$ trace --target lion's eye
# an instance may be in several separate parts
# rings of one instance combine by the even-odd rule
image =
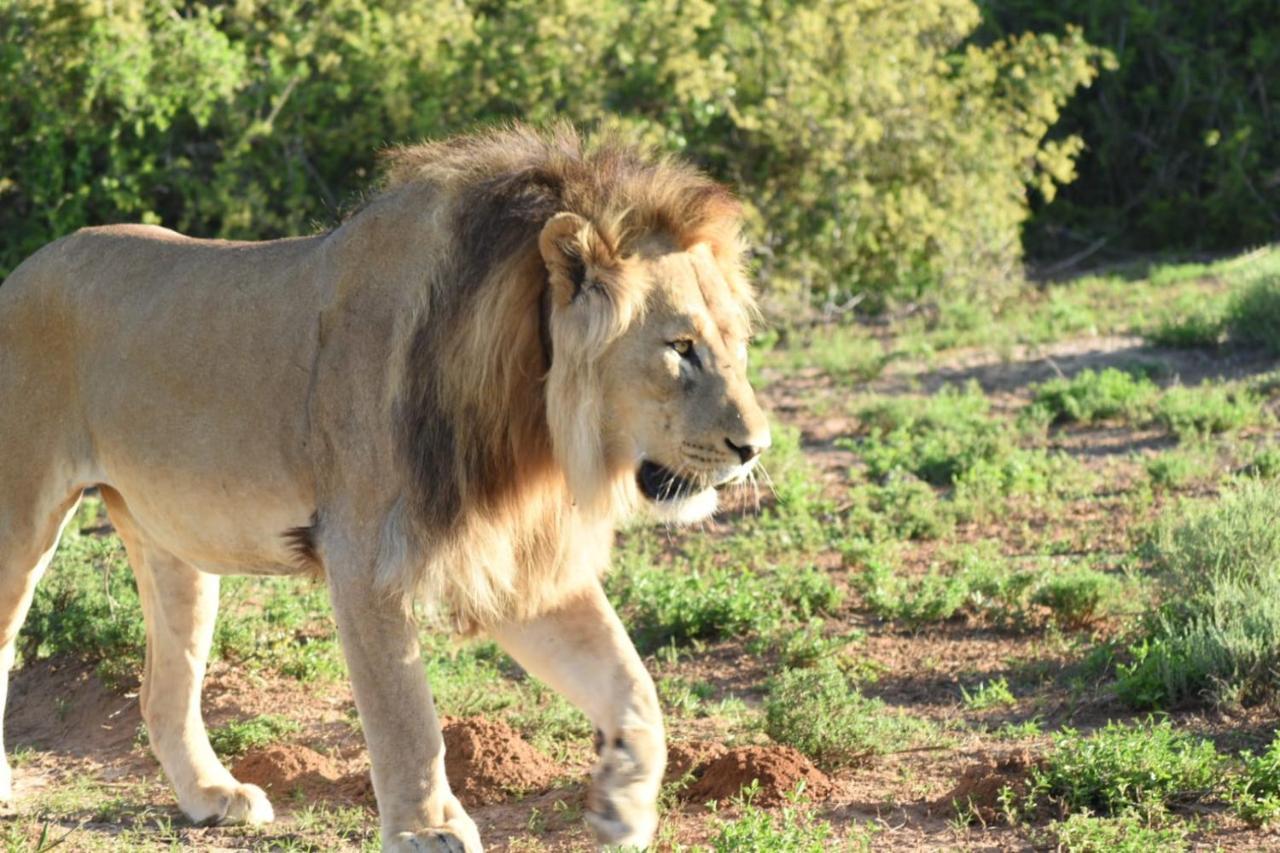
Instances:
[[[687,357],[693,352],[693,341],[686,339],[680,339],[670,343],[671,348],[682,357]]]

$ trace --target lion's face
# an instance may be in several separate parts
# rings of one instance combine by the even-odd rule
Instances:
[[[746,310],[710,249],[703,243],[684,249],[655,237],[619,258],[587,221],[567,212],[552,219],[544,229],[540,243],[552,284],[552,365],[548,380],[548,416],[559,456],[580,499],[590,501],[607,490],[616,505],[620,489],[627,503],[645,503],[664,519],[686,522],[704,519],[717,508],[717,488],[746,479],[770,441],[769,427],[746,377],[749,320]]]
[[[646,278],[647,300],[642,310],[608,352],[601,364],[607,400],[607,447],[619,466],[628,468],[640,497],[663,518],[684,522],[700,520],[716,510],[718,488],[745,480],[771,441],[767,422],[746,376],[749,321],[707,247],[699,245],[688,251],[668,251],[640,259],[626,273]]]

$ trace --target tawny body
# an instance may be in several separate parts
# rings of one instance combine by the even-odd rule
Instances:
[[[99,487],[136,572],[149,637],[141,701],[153,748],[192,820],[262,822],[273,816],[262,790],[236,782],[210,749],[198,706],[222,573],[324,573],[367,738],[386,849],[479,849],[478,830],[448,789],[438,728],[407,602],[411,595],[467,630],[488,631],[526,668],[580,705],[598,728],[602,747],[588,814],[603,841],[646,844],[656,825],[655,798],[665,756],[654,688],[600,587],[614,520],[635,503],[711,508],[714,484],[743,475],[767,440],[767,427],[746,386],[741,359],[750,295],[737,277],[732,208],[697,175],[623,151],[634,174],[598,181],[604,162],[574,151],[576,136],[512,131],[410,151],[399,161],[404,177],[341,227],[324,236],[260,243],[203,242],[147,225],[87,229],[44,248],[15,271],[0,288],[0,708],[19,628],[64,524],[86,488]],[[648,221],[632,222],[640,186],[660,180],[670,192],[649,199]],[[646,238],[627,253],[614,229]],[[10,795],[10,770],[0,761],[0,799]],[[683,226],[664,204],[692,220]],[[537,167],[544,182],[524,183]]]

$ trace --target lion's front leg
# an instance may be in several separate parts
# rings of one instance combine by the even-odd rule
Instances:
[[[528,671],[549,684],[584,711],[596,727],[597,762],[588,799],[588,819],[602,843],[645,847],[652,841],[657,825],[657,798],[666,760],[664,731],[656,691],[650,677],[617,616],[597,582],[592,587],[551,612],[529,621],[503,623],[491,629],[492,636]]]
[[[413,619],[399,605],[374,591],[371,574],[353,577],[340,571],[326,554],[333,607],[372,764],[372,779],[380,816],[383,850],[419,853],[479,853],[482,849],[477,828],[452,794],[445,775],[443,739],[422,663]]]

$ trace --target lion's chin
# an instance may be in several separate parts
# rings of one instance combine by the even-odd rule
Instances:
[[[718,492],[713,487],[678,499],[659,501],[645,501],[650,514],[659,521],[678,524],[689,524],[701,521],[713,515],[718,505]]]
[[[652,515],[662,521],[684,524],[700,521],[715,513],[718,502],[716,488],[704,487],[692,479],[684,477],[652,461],[644,461],[636,473],[636,484]]]

